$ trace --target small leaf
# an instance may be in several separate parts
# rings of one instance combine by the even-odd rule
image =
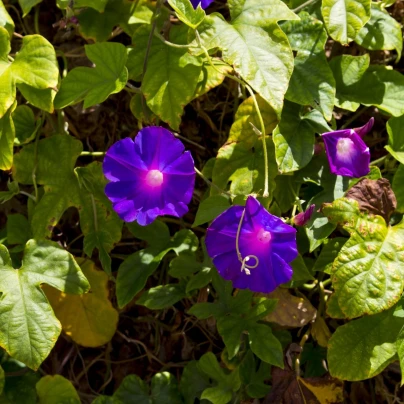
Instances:
[[[371,5],[369,0],[324,0],[321,11],[323,16],[326,27],[331,37],[342,44],[347,45],[356,38],[357,35],[364,25],[369,21],[371,13]]]
[[[196,399],[200,399],[202,392],[207,388],[211,386],[208,376],[201,371],[199,369],[197,362],[193,360],[188,362],[184,369],[181,377],[180,386],[180,390],[185,400],[185,404],[194,404]]]
[[[39,404],[80,404],[81,401],[76,390],[70,381],[62,376],[58,375],[52,376],[48,375],[43,377],[42,377],[36,385],[36,388],[39,399]]]
[[[128,77],[128,73],[125,65],[127,58],[126,48],[122,44],[116,43],[99,43],[92,45],[85,45],[85,51],[87,56],[94,64],[95,68],[82,67],[78,67],[69,71],[67,75],[62,81],[61,87],[55,98],[55,107],[61,109],[67,106],[72,105],[84,100],[84,109],[100,103],[106,100],[110,94],[114,94],[120,92],[126,84]]]
[[[323,318],[324,317],[317,317],[312,325],[311,330],[311,334],[313,337],[321,347],[327,348],[328,346],[328,342],[330,338],[332,335],[326,323]]]
[[[7,10],[2,1],[0,3],[0,26],[5,28],[8,32],[11,38],[12,34],[13,36],[15,26],[13,20],[7,11]]]
[[[0,169],[4,170],[8,170],[12,167],[13,159],[13,155],[15,135],[15,129],[12,117],[11,115],[16,105],[15,102],[0,120]]]
[[[347,239],[340,237],[335,237],[337,238],[329,239],[323,247],[312,269],[313,272],[318,271],[322,271],[326,273],[331,273],[332,269],[332,265],[340,250],[347,240]]]
[[[335,377],[344,380],[354,381],[368,379],[373,377],[380,373],[387,365],[395,360],[397,351],[396,344],[397,338],[402,327],[403,319],[395,316],[395,310],[401,309],[401,303],[395,307],[376,315],[367,316],[338,327],[329,342],[328,349],[328,362],[330,374]]]
[[[32,8],[33,7],[38,4],[41,3],[42,0],[18,0],[21,7],[23,11],[23,17],[24,17],[29,13]]]
[[[199,206],[196,215],[195,220],[192,227],[195,227],[208,222],[214,219],[228,208],[231,206],[227,197],[220,195],[213,195],[202,201]]]
[[[174,10],[179,20],[183,22],[191,28],[196,29],[198,25],[202,22],[206,15],[204,10],[202,9],[200,3],[196,9],[195,9],[189,0],[168,0],[169,4]]]
[[[389,119],[386,126],[389,138],[388,141],[388,145],[385,147],[393,157],[401,163],[404,164],[404,131],[403,127],[404,121],[404,115],[399,117],[393,117]]]
[[[2,203],[7,202],[7,201],[12,199],[14,196],[19,194],[19,189],[18,182],[15,181],[13,182],[8,181],[7,184],[8,191],[1,191],[0,194],[0,203]]]
[[[20,214],[11,214],[7,216],[7,243],[10,245],[20,244],[21,245],[25,245],[27,241],[31,238],[31,232],[30,225],[26,217]]]
[[[402,46],[402,39],[401,26],[380,4],[372,2],[371,9],[371,15],[370,19],[366,24],[359,32],[355,39],[356,43],[369,50],[397,50],[397,61],[401,58]]]
[[[22,145],[28,143],[34,139],[38,129],[39,129],[39,125],[36,125],[35,117],[33,112],[31,108],[25,105],[20,105],[14,110],[12,114],[12,118],[14,123],[15,131],[15,138],[14,143],[17,145]]]
[[[56,316],[62,324],[63,331],[69,336],[78,344],[87,347],[97,347],[105,344],[111,340],[116,331],[118,320],[118,313],[113,307],[108,297],[109,293],[108,286],[108,277],[104,272],[99,270],[95,267],[94,263],[89,260],[77,258],[76,260],[90,284],[91,293],[80,296],[76,296],[63,293],[44,284],[43,289],[54,311]]]
[[[397,205],[396,198],[388,180],[383,178],[376,181],[364,178],[346,192],[345,196],[346,198],[356,200],[359,205],[359,210],[381,216],[389,223],[390,216],[394,211]]]
[[[280,122],[273,133],[273,139],[275,147],[276,160],[281,173],[287,173],[301,169],[309,163],[314,153],[314,146],[315,134],[323,131],[327,131],[328,125],[319,112],[314,110],[300,117],[301,106],[288,102],[283,109]]]
[[[23,266],[17,270],[11,266],[11,261],[8,251],[4,246],[0,245],[0,269],[3,273],[0,284],[2,294],[2,304],[0,308],[0,344],[11,356],[36,370],[51,351],[61,331],[60,323],[54,315],[52,309],[40,288],[41,284],[45,283],[65,292],[79,294],[84,293],[88,290],[89,284],[71,255],[60,247],[57,243],[49,241],[38,242],[34,240],[29,240],[24,251]]]
[[[165,285],[160,285],[143,292],[141,296],[136,302],[137,304],[145,306],[152,310],[158,310],[168,308],[170,307],[182,299],[186,297],[184,285],[180,284],[167,284]]]

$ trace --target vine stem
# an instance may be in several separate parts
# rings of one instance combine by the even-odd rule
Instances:
[[[80,153],[80,156],[91,156],[95,157],[99,156],[103,156],[107,153],[105,152],[96,152],[84,151]]]
[[[269,195],[268,161],[268,156],[266,144],[265,133],[265,127],[261,112],[258,104],[257,99],[251,87],[244,81],[232,75],[227,74],[220,71],[213,63],[209,54],[207,50],[203,45],[200,36],[199,31],[195,30],[196,39],[199,46],[202,50],[210,65],[217,71],[221,74],[228,78],[232,79],[240,84],[248,90],[253,100],[254,106],[256,110],[258,117],[260,123],[261,131],[259,131],[253,126],[258,132],[260,132],[263,145],[264,163],[265,170],[264,177],[264,188],[263,197],[268,197]]]
[[[303,9],[304,8],[308,6],[317,2],[319,0],[309,0],[305,2],[299,6],[294,9],[291,10],[295,13],[296,13]]]
[[[196,173],[210,186],[214,188],[219,192],[222,194],[225,194],[230,196],[231,197],[235,196],[225,191],[212,182],[199,170],[195,167],[194,168]]]

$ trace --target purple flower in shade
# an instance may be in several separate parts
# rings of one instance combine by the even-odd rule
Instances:
[[[310,220],[315,208],[315,204],[312,204],[307,210],[296,215],[293,219],[293,223],[299,226],[303,226]]]
[[[277,286],[290,280],[292,276],[292,267],[288,264],[297,257],[296,231],[292,226],[285,224],[282,220],[266,211],[262,205],[253,197],[249,195],[245,207],[239,206],[232,206],[216,218],[208,228],[206,238],[207,251],[220,274],[224,279],[232,281],[234,287],[241,289],[249,289],[255,292],[269,293],[274,290]]]
[[[161,127],[151,126],[140,130],[134,141],[128,137],[115,143],[107,152],[103,164],[104,175],[111,182],[106,185],[105,192],[107,196],[111,201],[114,209],[122,220],[129,222],[136,220],[140,225],[148,225],[161,215],[169,215],[180,217],[188,211],[187,205],[192,197],[195,179],[195,172],[193,159],[189,151],[184,152],[184,146],[171,132]]]
[[[191,0],[191,2],[195,10],[197,8],[200,3],[202,9],[206,9],[214,0]]]
[[[324,133],[322,136],[325,146],[331,172],[337,175],[359,178],[368,174],[370,170],[370,154],[369,149],[361,138],[370,131],[375,120],[372,117],[367,124],[362,127],[355,129],[347,129]]]

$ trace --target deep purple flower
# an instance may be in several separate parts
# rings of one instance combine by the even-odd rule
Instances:
[[[191,2],[195,10],[197,8],[200,3],[202,9],[206,9],[214,0],[191,0]]]
[[[293,219],[293,223],[299,226],[303,226],[310,220],[315,208],[315,204],[311,204],[313,205],[310,205],[307,210],[296,215]]]
[[[375,120],[372,117],[367,124],[360,128],[354,129],[347,129],[324,133],[322,136],[325,146],[331,172],[337,175],[359,178],[368,174],[370,170],[370,154],[369,149],[361,138],[370,131]]]
[[[129,222],[136,220],[140,225],[148,225],[161,215],[169,215],[180,217],[188,211],[187,205],[192,197],[195,178],[195,172],[193,159],[189,151],[184,152],[184,146],[171,132],[161,127],[151,126],[140,130],[134,141],[128,137],[115,143],[107,152],[103,164],[104,175],[111,182],[106,185],[105,192],[107,196],[111,201],[114,209],[122,220]]]
[[[297,257],[296,231],[292,226],[285,224],[282,220],[266,211],[262,205],[253,197],[249,195],[245,207],[239,206],[232,206],[216,218],[207,230],[206,241],[207,252],[221,275],[224,279],[233,281],[233,286],[242,289],[249,289],[256,292],[269,293],[274,290],[277,286],[290,280],[292,276],[292,267],[288,264]]]

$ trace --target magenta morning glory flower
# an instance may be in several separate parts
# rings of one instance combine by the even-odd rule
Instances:
[[[202,9],[206,9],[214,0],[191,0],[191,2],[195,10],[197,8],[200,3]]]
[[[362,127],[355,129],[347,129],[324,133],[322,136],[325,146],[331,172],[337,175],[359,178],[368,174],[370,170],[370,154],[369,149],[361,138],[370,131],[375,120],[372,117],[367,124]]]
[[[311,204],[305,211],[298,214],[292,219],[293,223],[299,226],[303,226],[310,220],[315,208],[315,204]]]
[[[222,277],[233,282],[233,286],[240,289],[249,289],[256,292],[269,293],[274,290],[277,286],[290,280],[292,276],[292,267],[288,264],[297,257],[296,230],[277,217],[271,214],[253,197],[249,195],[245,207],[239,206],[232,206],[216,218],[208,228],[205,242],[208,253]]]
[[[180,217],[188,211],[187,205],[192,197],[195,178],[195,172],[193,159],[189,151],[184,152],[184,145],[169,131],[161,127],[152,126],[141,129],[134,141],[128,137],[117,142],[107,151],[103,164],[104,175],[111,182],[106,185],[105,192],[112,203],[114,209],[122,220],[129,222],[136,220],[140,225],[148,225],[161,215],[169,215]]]

